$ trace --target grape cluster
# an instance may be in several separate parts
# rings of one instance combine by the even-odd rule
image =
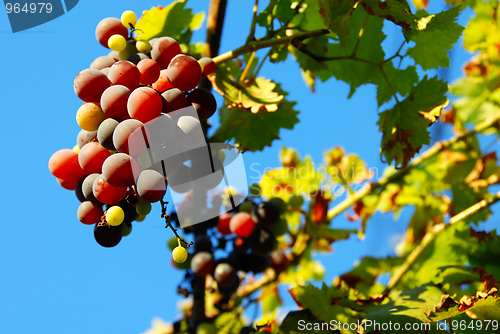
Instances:
[[[77,145],[72,149],[63,149],[54,153],[49,160],[49,169],[63,188],[74,191],[81,203],[77,212],[78,219],[85,225],[94,225],[94,235],[97,242],[104,247],[115,247],[123,237],[130,233],[133,221],[142,221],[151,210],[151,203],[160,201],[166,193],[166,170],[149,166],[147,157],[141,161],[141,154],[149,147],[134,144],[133,136],[149,134],[152,127],[162,126],[166,137],[162,144],[169,145],[168,141],[187,148],[191,145],[183,135],[200,122],[209,118],[215,113],[217,107],[215,99],[210,91],[197,87],[203,75],[209,75],[215,71],[215,63],[209,58],[196,59],[181,52],[181,47],[175,39],[168,37],[155,38],[149,41],[134,37],[137,18],[133,12],[127,11],[119,18],[105,18],[97,26],[95,33],[98,43],[113,50],[107,55],[99,57],[92,62],[89,68],[79,72],[74,81],[74,91],[83,102],[76,114],[76,120],[81,129],[77,137]],[[171,113],[189,106],[196,110],[198,118],[189,116],[171,117]],[[177,258],[182,259],[182,250],[178,250]]]

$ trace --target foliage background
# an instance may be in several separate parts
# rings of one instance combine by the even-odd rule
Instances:
[[[73,116],[80,103],[72,88],[73,77],[96,57],[108,52],[95,41],[94,26],[104,17],[120,15],[126,8],[138,13],[159,3],[142,1],[82,1],[73,11],[51,22],[28,31],[16,34],[11,34],[6,14],[0,14],[0,29],[4,54],[0,95],[4,129],[0,132],[3,184],[0,200],[4,209],[0,221],[0,332],[11,333],[45,332],[100,333],[138,333],[148,328],[152,317],[159,316],[165,319],[174,319],[177,314],[175,288],[183,274],[170,266],[170,253],[164,245],[170,233],[163,229],[160,217],[152,215],[143,223],[134,225],[134,231],[115,249],[102,249],[93,241],[92,230],[76,221],[77,199],[59,187],[46,168],[49,156],[61,146],[71,148],[79,130]],[[374,86],[360,87],[350,101],[346,99],[349,92],[347,85],[333,80],[317,84],[314,95],[304,84],[297,65],[289,60],[283,64],[263,66],[261,74],[279,81],[300,110],[300,122],[293,131],[281,130],[281,139],[262,152],[244,154],[248,176],[258,178],[259,171],[279,165],[278,155],[283,144],[297,149],[303,155],[308,154],[317,162],[322,161],[323,152],[334,146],[343,146],[347,152],[355,152],[372,168],[377,168],[380,176],[385,166],[379,160],[380,134],[376,125],[378,119]],[[393,254],[395,244],[403,234],[411,212],[405,209],[397,221],[390,216],[375,215],[368,228],[366,241],[360,242],[354,238],[336,244],[334,255],[318,256],[326,268],[325,282],[330,283],[334,277],[352,268],[353,262],[363,255],[382,256]],[[229,1],[220,51],[221,53],[241,45],[248,34],[253,0]],[[459,41],[451,55],[451,69],[437,73],[451,82],[461,75],[461,66],[470,55],[462,50]],[[433,125],[433,139],[450,137],[450,127]],[[192,0],[188,4],[195,12],[206,11],[208,1]],[[396,50],[401,41],[387,38],[383,45],[388,55]],[[443,1],[432,1],[428,12],[434,13],[442,10],[445,5]],[[343,216],[334,221],[334,227],[353,227]],[[204,40],[205,34],[203,28],[194,34],[193,41]],[[471,12],[467,9],[460,17],[459,23],[464,26]],[[286,305],[296,308],[287,293],[283,293]],[[490,230],[495,223],[492,218],[484,228]],[[386,23],[387,32],[398,28]],[[481,145],[486,146],[492,139],[485,138]]]

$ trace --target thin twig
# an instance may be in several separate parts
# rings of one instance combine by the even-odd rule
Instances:
[[[255,0],[255,3],[253,9],[253,15],[250,30],[250,32],[247,38],[247,42],[249,42],[255,40],[255,32],[257,20],[258,4],[259,0]]]
[[[411,170],[440,152],[450,147],[454,144],[476,134],[484,131],[498,125],[500,117],[495,117],[484,122],[478,125],[473,129],[451,139],[438,142],[417,157],[413,159],[411,163],[406,167],[387,176],[383,176],[373,183],[366,183],[361,189],[332,208],[328,212],[328,220],[332,219],[360,200],[365,196],[373,192],[378,189],[383,188],[389,183],[401,178]]]
[[[247,75],[250,68],[252,64],[254,59],[255,59],[256,51],[254,51],[251,55],[246,65],[244,70],[241,75],[239,81],[240,84],[242,84],[246,78]]]
[[[266,54],[263,59],[262,59],[255,72],[255,76],[257,76],[261,69],[264,63],[270,55],[272,51],[272,49],[270,49]]]
[[[408,256],[403,264],[395,272],[392,276],[385,290],[385,295],[396,286],[404,275],[411,267],[434,239],[446,229],[455,224],[462,221],[483,209],[489,207],[500,200],[500,192],[498,192],[490,198],[482,200],[450,218],[448,223],[442,223],[435,225],[426,233],[421,242]]]

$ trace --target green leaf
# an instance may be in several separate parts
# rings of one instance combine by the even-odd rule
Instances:
[[[480,49],[485,49],[488,43],[487,42],[488,36],[491,36],[493,32],[497,30],[496,26],[497,24],[495,17],[496,11],[495,9],[496,5],[492,2],[482,1],[478,1],[474,8],[475,15],[466,28],[464,34],[464,47],[470,51],[474,52]]]
[[[411,10],[409,5],[406,0],[401,1],[395,0],[388,0],[384,1],[376,0],[361,0],[360,3],[370,15],[375,15],[393,22],[393,23],[402,27],[404,32],[407,32],[411,30],[416,28],[416,24],[414,16],[411,14]]]
[[[377,102],[379,107],[388,102],[394,97],[394,93],[398,93],[402,96],[406,96],[417,82],[419,79],[415,66],[409,66],[405,69],[401,70],[395,68],[392,62],[386,62],[382,69],[384,71],[386,79],[380,71],[373,81],[377,86]],[[388,81],[391,85],[390,87],[387,81]]]
[[[181,42],[190,42],[188,41],[181,40],[182,33],[187,30],[193,30],[198,29],[203,21],[204,17],[203,13],[197,14],[193,14],[191,9],[185,8],[186,0],[178,0],[166,7],[153,7],[148,11],[144,11],[136,26],[136,31],[137,37],[144,40],[148,40],[157,37],[169,36]]]
[[[447,91],[447,84],[436,77],[429,79],[425,76],[410,92],[407,97],[393,108],[380,113],[380,118],[378,123],[380,130],[383,134],[381,147],[388,164],[390,164],[395,160],[396,166],[405,167],[414,155],[419,152],[422,146],[430,144],[430,138],[427,119],[421,114],[430,111],[435,108],[442,108],[447,103],[447,99],[445,95]]]
[[[315,324],[312,322],[318,323],[314,316],[312,314],[310,310],[306,309],[307,310],[295,311],[289,312],[281,324],[279,334],[300,334],[304,333],[311,334],[330,334],[333,332],[328,329],[324,330],[314,328]],[[311,327],[306,327],[307,324]]]
[[[252,113],[248,110],[237,107],[229,109],[227,105],[220,109],[221,120],[221,124],[215,134],[219,136],[224,140],[235,140],[242,150],[258,151],[263,150],[266,146],[270,146],[275,139],[279,138],[279,133],[282,128],[289,129],[293,129],[294,125],[299,122],[297,116],[299,112],[293,109],[296,103],[284,99],[279,102],[277,110],[273,112],[268,112],[264,110],[260,110],[256,113]],[[274,89],[280,96],[284,97],[288,94],[282,90],[278,83]]]
[[[346,45],[347,41],[347,36],[349,35],[348,24],[354,5],[357,2],[354,0],[318,0],[320,8],[320,13],[323,18],[326,27],[335,33],[338,37],[340,41],[341,45]]]
[[[272,47],[270,51],[269,59],[272,63],[276,63],[283,62],[287,59],[288,54],[288,50],[287,46],[282,46]]]
[[[449,57],[447,51],[452,49],[454,44],[457,42],[464,28],[455,22],[460,12],[459,7],[453,7],[445,11],[435,15],[430,15],[426,17],[422,19],[430,20],[430,22],[426,23],[425,28],[417,31],[410,38],[417,44],[413,47],[408,49],[409,56],[415,60],[415,62],[421,66],[423,70],[434,69],[440,67],[449,67]]]
[[[274,0],[269,3],[268,7],[262,11],[257,15],[257,24],[270,30],[271,26],[271,20],[276,19],[283,24],[284,24],[290,21],[295,13],[295,11],[292,7],[293,1],[289,0]]]

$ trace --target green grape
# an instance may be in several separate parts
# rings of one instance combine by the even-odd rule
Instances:
[[[251,185],[249,189],[250,195],[253,197],[257,197],[261,196],[261,190],[260,186],[256,183],[255,183]]]
[[[123,51],[126,48],[127,44],[127,42],[125,38],[121,35],[117,34],[113,35],[108,39],[108,46],[111,50],[121,52],[119,51]]]
[[[178,242],[177,237],[173,236],[175,237],[170,238],[167,243],[169,249],[173,251],[178,245]]]
[[[191,253],[188,253],[188,256],[186,261],[182,263],[178,263],[174,262],[175,269],[176,268],[180,270],[186,270],[190,269],[191,265],[191,261],[193,256]]]
[[[272,202],[277,205],[279,209],[281,214],[284,214],[287,210],[287,206],[285,202],[280,198],[276,197],[269,199],[269,202]]]
[[[127,10],[128,11],[124,11],[121,16],[121,21],[124,27],[129,28],[134,27],[137,22],[137,17],[135,13],[133,11]]]
[[[148,215],[151,211],[151,204],[147,202],[143,201],[139,201],[136,206],[136,210],[139,215],[144,216]]]
[[[116,226],[120,225],[123,221],[125,217],[125,215],[123,209],[119,206],[111,206],[106,212],[105,217],[106,215],[106,220],[110,226]]]
[[[280,218],[277,223],[269,227],[269,230],[273,233],[275,237],[278,237],[283,235],[288,232],[288,227],[286,219],[282,218]]]
[[[176,263],[182,263],[186,261],[188,256],[187,250],[184,247],[180,246],[176,246],[178,247],[175,247],[172,253],[173,258]]]
[[[131,56],[137,53],[138,52],[136,48],[136,43],[135,41],[131,41],[126,43],[126,47],[121,51],[119,52],[118,56],[119,60],[123,61],[128,59]]]
[[[123,228],[122,236],[127,236],[131,233],[132,229],[132,225],[130,223],[130,227],[128,224],[122,224],[124,225]]]
[[[136,47],[139,52],[144,54],[148,54],[151,50],[152,48],[150,43],[148,42],[150,41],[142,41],[142,40],[136,42]]]
[[[146,217],[147,216],[139,215],[135,220],[136,222],[140,222],[144,221],[144,220]]]
[[[293,208],[299,208],[303,205],[304,201],[303,197],[299,195],[295,195],[291,196],[288,202],[288,205]]]
[[[197,327],[196,332],[196,334],[217,334],[218,332],[218,330],[216,326],[212,323],[202,323]]]
[[[254,205],[250,202],[243,202],[239,207],[239,212],[244,212],[251,213],[253,211]]]

